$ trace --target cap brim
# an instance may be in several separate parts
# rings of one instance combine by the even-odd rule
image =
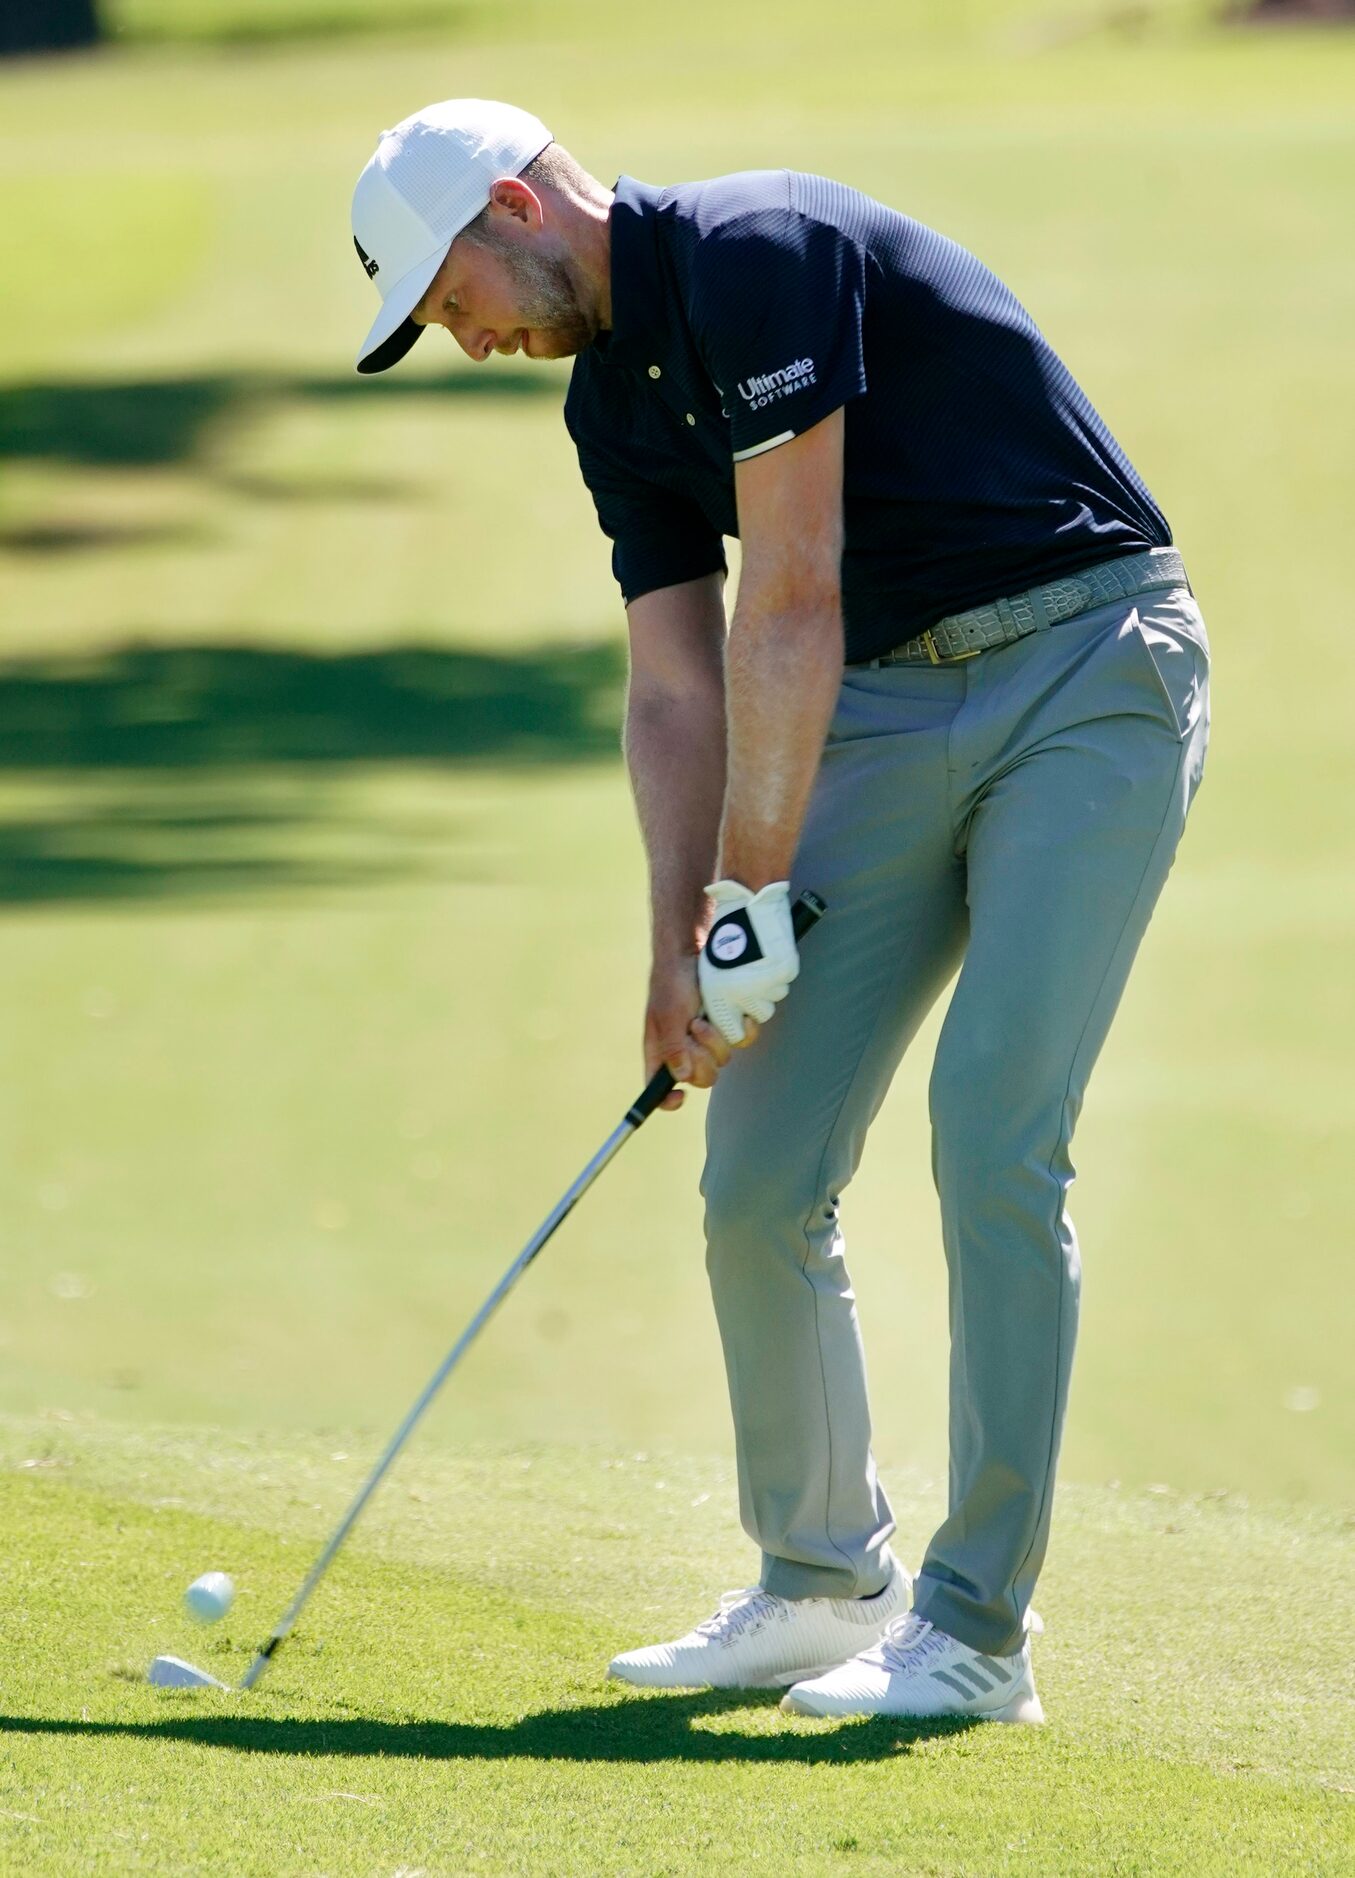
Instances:
[[[378,373],[394,365],[408,353],[424,329],[410,318],[442,264],[446,251],[444,247],[414,267],[393,286],[383,301],[380,313],[369,332],[356,361],[357,372],[364,374]]]

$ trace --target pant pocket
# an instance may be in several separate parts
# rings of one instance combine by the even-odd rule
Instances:
[[[1181,742],[1187,739],[1203,718],[1207,723],[1209,703],[1209,647],[1202,617],[1193,603],[1183,604],[1174,598],[1165,605],[1136,608],[1129,621],[1133,636],[1144,652],[1162,702]]]

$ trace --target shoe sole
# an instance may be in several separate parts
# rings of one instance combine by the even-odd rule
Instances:
[[[812,1668],[802,1668],[777,1674],[761,1681],[744,1683],[718,1684],[707,1681],[656,1681],[634,1678],[610,1664],[605,1679],[619,1681],[633,1687],[675,1690],[698,1690],[716,1688],[760,1690],[790,1687],[798,1682],[811,1680],[843,1666],[851,1657],[847,1656]],[[905,1609],[911,1596],[914,1584],[913,1576],[900,1565],[898,1571],[902,1581],[900,1601]]]
[[[719,1684],[708,1681],[656,1681],[634,1678],[612,1667],[608,1668],[606,1680],[615,1680],[632,1687],[672,1690],[699,1690],[720,1688],[753,1690],[786,1689],[801,1681],[808,1681],[842,1667],[851,1658],[841,1658],[814,1668],[802,1668],[779,1673],[763,1680],[740,1683]]]
[[[909,1716],[907,1712],[879,1709],[840,1710],[816,1708],[803,1698],[797,1698],[792,1689],[782,1700],[779,1706],[782,1712],[819,1719],[880,1718],[921,1721],[943,1719],[960,1719],[1022,1725],[1041,1725],[1046,1718],[1038,1694],[1022,1695],[998,1709],[983,1711],[957,1711],[941,1716]]]

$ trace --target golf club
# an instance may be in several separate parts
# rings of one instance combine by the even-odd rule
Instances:
[[[259,1681],[366,1506],[457,1363],[521,1275],[609,1162],[673,1089],[676,1081],[667,1066],[661,1066],[620,1122],[520,1252],[431,1377],[344,1514],[293,1599],[248,1668],[239,1686],[245,1692]],[[230,1687],[218,1679],[175,1656],[156,1656],[148,1672],[149,1683],[170,1687]],[[813,892],[803,892],[791,908],[796,940],[803,939],[826,911],[825,903]]]

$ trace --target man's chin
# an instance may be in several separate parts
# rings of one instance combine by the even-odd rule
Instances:
[[[583,328],[561,328],[530,329],[524,333],[521,349],[526,356],[534,360],[551,360],[575,356],[589,345],[595,335]]]

